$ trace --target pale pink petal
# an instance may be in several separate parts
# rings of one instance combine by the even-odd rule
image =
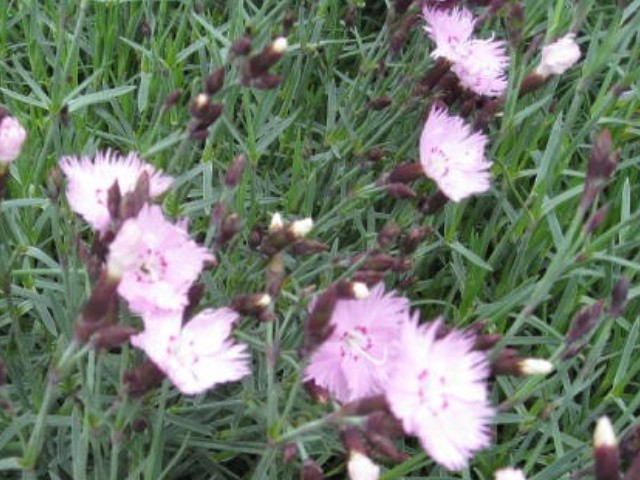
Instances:
[[[474,339],[460,332],[454,331],[441,338],[436,338],[440,322],[419,326],[418,318],[403,325],[400,353],[397,358],[395,370],[386,386],[386,397],[392,412],[402,423],[406,434],[416,435],[427,452],[439,463],[449,469],[456,470],[464,468],[474,453],[490,444],[491,438],[489,422],[495,412],[489,402],[487,390],[488,364],[485,354],[473,350]]]
[[[394,292],[385,293],[384,285],[380,284],[373,288],[367,298],[358,300],[339,299],[332,314],[330,322],[335,328],[331,335],[313,354],[309,364],[305,371],[305,380],[314,380],[318,385],[327,389],[339,402],[346,402],[371,395],[381,393],[389,377],[389,368],[396,356],[401,324],[409,318],[409,303],[407,299],[396,296]]]
[[[420,140],[420,161],[426,175],[436,182],[441,191],[449,198],[456,202],[473,194],[487,191],[490,187],[490,177],[489,170],[492,164],[484,157],[484,150],[488,140],[486,136],[479,132],[473,132],[460,117],[450,115],[444,110],[433,107],[423,129]]]
[[[124,156],[110,150],[96,153],[93,158],[68,156],[61,158],[59,165],[67,178],[67,198],[72,209],[81,216],[96,230],[102,233],[108,230],[111,225],[111,218],[107,207],[108,191],[117,181],[122,196],[133,191],[140,175],[145,171],[149,176],[149,192],[152,197],[158,196],[166,191],[174,180],[157,170],[151,165],[143,162],[135,152]]]
[[[26,131],[16,118],[7,115],[3,117],[0,123],[0,164],[8,164],[15,160],[18,156],[26,139],[27,135]]]

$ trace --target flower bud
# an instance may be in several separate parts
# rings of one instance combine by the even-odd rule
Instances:
[[[598,420],[595,428],[593,442],[594,447],[593,451],[595,462],[595,478],[598,480],[619,480],[620,476],[619,471],[620,461],[619,457],[618,444],[613,427],[608,417],[604,416]]]
[[[387,183],[408,183],[424,177],[424,170],[421,164],[416,162],[417,163],[408,163],[399,165],[392,170],[387,178]]]
[[[217,69],[205,79],[205,90],[206,94],[211,95],[215,94],[222,88],[224,84],[225,74],[225,69],[222,67]]]
[[[294,221],[290,227],[292,233],[295,238],[298,239],[305,237],[311,230],[314,224],[312,218],[304,218],[306,219]]]
[[[163,109],[163,113],[169,110],[179,101],[180,97],[182,94],[182,90],[180,89],[176,89],[169,93],[164,102]]]
[[[559,76],[579,61],[581,54],[580,49],[575,40],[575,34],[569,33],[558,40],[546,46],[542,50],[542,58],[540,63],[534,72],[544,78],[553,74]]]
[[[382,96],[384,97],[379,97],[371,100],[367,103],[367,107],[372,110],[382,110],[386,108],[391,105],[392,101],[388,96]]]
[[[554,368],[553,364],[547,360],[534,358],[527,358],[520,360],[519,365],[520,375],[546,375],[552,372]]]
[[[231,49],[232,53],[237,56],[243,56],[248,54],[251,50],[252,43],[251,39],[248,35],[244,35],[237,40],[232,44]]]
[[[291,252],[293,255],[302,256],[325,252],[328,250],[328,246],[321,242],[315,240],[307,239],[299,239],[294,242],[292,246]]]
[[[590,234],[598,228],[605,220],[609,210],[609,205],[605,205],[599,209],[589,218],[584,227],[585,233]]]
[[[282,230],[284,226],[283,220],[281,215],[278,211],[272,215],[272,217],[271,222],[269,226],[269,232],[273,233]]]
[[[131,336],[137,333],[137,330],[132,327],[125,325],[109,325],[99,330],[93,335],[92,340],[93,347],[97,350],[104,349],[108,350],[120,346],[128,341]]]
[[[615,285],[612,292],[611,303],[611,307],[608,313],[613,316],[619,316],[623,314],[626,304],[629,287],[629,280],[623,276]]]
[[[148,360],[131,371],[124,374],[124,381],[127,393],[132,397],[137,398],[142,396],[156,386],[160,384],[165,377],[164,373],[152,362]]]
[[[284,37],[279,37],[266,47],[258,54],[250,58],[246,64],[244,69],[245,83],[247,79],[254,79],[266,73],[268,69],[272,66],[281,58],[288,48],[288,40]]]
[[[565,342],[569,345],[587,336],[598,323],[602,314],[603,306],[603,301],[601,300],[593,304],[578,311],[572,320],[569,330],[565,338]]]
[[[324,475],[322,470],[312,459],[307,459],[303,462],[303,466],[301,471],[300,480],[324,480]]]
[[[412,189],[406,185],[402,183],[391,183],[384,186],[386,192],[394,198],[401,199],[416,198],[417,196],[416,192]]]
[[[271,74],[267,72],[250,81],[249,85],[260,90],[271,90],[275,88],[283,82],[284,77],[280,75]]]
[[[494,472],[494,480],[526,480],[526,478],[521,470],[512,468],[504,468]]]
[[[377,236],[377,240],[379,245],[383,248],[389,248],[394,245],[401,233],[400,227],[392,221],[389,221],[380,231]]]
[[[7,165],[17,158],[27,137],[27,133],[17,119],[6,114],[0,121],[0,169],[2,169],[3,165]]]
[[[271,296],[265,293],[259,293],[255,294],[243,295],[234,298],[231,303],[230,307],[238,312],[239,314],[249,316],[258,316],[266,310],[271,305],[272,301]]]
[[[238,184],[242,178],[243,173],[247,162],[246,156],[242,154],[236,156],[228,168],[224,178],[224,184],[229,188],[235,188]]]
[[[350,480],[378,480],[380,476],[380,467],[371,461],[372,460],[364,454],[357,451],[352,451],[350,454],[349,461],[347,467]]]

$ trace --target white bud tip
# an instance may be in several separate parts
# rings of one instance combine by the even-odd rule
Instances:
[[[273,214],[269,228],[269,231],[272,232],[278,231],[282,229],[284,224],[283,225],[283,220],[281,214],[277,212]]]
[[[354,298],[359,299],[364,299],[368,297],[370,292],[366,284],[365,284],[361,282],[354,282],[352,285],[352,289],[354,297]]]
[[[552,363],[544,359],[528,358],[520,362],[520,368],[523,375],[545,375],[550,373],[555,369]]]
[[[594,447],[598,448],[601,447],[617,447],[617,440],[614,431],[613,427],[608,417],[604,416],[598,419],[594,433]]]
[[[512,468],[507,468],[501,469],[494,472],[494,480],[526,480],[526,478],[521,470]]]
[[[272,300],[271,296],[267,294],[263,294],[259,299],[257,302],[258,306],[264,307],[268,307],[272,302]]]
[[[272,46],[273,51],[277,53],[283,53],[287,50],[288,46],[288,42],[286,38],[284,37],[278,37],[273,41]]]
[[[350,480],[378,480],[380,476],[380,467],[374,463],[369,457],[359,452],[355,451],[351,452],[349,461],[347,467]]]
[[[209,102],[209,97],[206,93],[201,93],[196,97],[195,102],[196,106],[200,108],[205,107]]]
[[[293,222],[291,226],[292,232],[296,238],[301,238],[306,236],[313,227],[314,224],[312,218],[307,218]]]

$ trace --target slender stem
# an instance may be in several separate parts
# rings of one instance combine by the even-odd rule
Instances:
[[[357,416],[355,417],[345,417],[340,414],[340,410],[338,410],[318,419],[304,424],[285,433],[277,437],[274,441],[278,444],[285,443],[293,440],[297,440],[301,437],[307,434],[321,429],[329,425],[342,424],[361,426],[364,417]]]

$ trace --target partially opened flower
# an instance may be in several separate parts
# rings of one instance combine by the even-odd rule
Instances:
[[[405,298],[396,296],[394,292],[385,293],[383,284],[379,284],[371,290],[368,298],[352,300],[342,299],[337,301],[330,322],[334,329],[329,338],[323,342],[313,354],[305,373],[305,380],[314,380],[316,384],[327,389],[339,402],[346,402],[382,392],[384,386],[389,379],[390,369],[398,352],[398,343],[402,324],[409,320],[409,301]]]
[[[17,158],[20,152],[27,135],[26,131],[15,117],[7,115],[0,119],[0,166],[8,164]]]
[[[151,165],[143,162],[135,152],[124,156],[110,150],[98,152],[93,158],[69,156],[61,159],[59,165],[68,179],[67,197],[72,209],[80,215],[96,230],[103,233],[109,229],[112,220],[107,206],[108,194],[109,189],[117,182],[121,195],[132,192],[139,178],[144,171],[149,175],[149,192],[152,198],[166,192],[174,179],[163,174]]]
[[[160,207],[147,205],[142,208],[137,217],[125,221],[111,245],[107,261],[107,266],[110,277],[119,278],[118,293],[128,301],[130,307],[134,312],[142,314],[152,312],[172,310],[181,310],[188,304],[187,293],[191,285],[198,277],[206,262],[213,260],[213,256],[203,247],[196,244],[189,236],[184,224],[175,225],[165,219]]]
[[[131,338],[131,343],[136,347],[144,350],[147,355],[167,376],[180,391],[186,394],[196,394],[222,383],[238,380],[250,373],[250,358],[245,345],[235,343],[231,337],[233,325],[239,318],[236,312],[227,308],[203,310],[182,328],[182,312],[175,311],[158,315],[152,314],[144,316],[145,331]]]
[[[437,183],[441,191],[449,198],[454,201],[458,201],[475,193],[480,193],[488,190],[490,186],[490,177],[489,170],[492,164],[484,157],[484,150],[488,140],[484,134],[472,131],[462,118],[450,115],[443,109],[434,107],[431,111],[422,132],[420,140],[420,162],[426,175]]]
[[[523,470],[511,468],[505,468],[498,470],[494,473],[494,480],[527,480],[522,471]]]
[[[542,48],[542,56],[541,61],[536,69],[535,73],[545,78],[553,74],[560,75],[580,60],[581,53],[580,49],[575,40],[575,34],[571,33]]]
[[[417,436],[425,450],[440,464],[451,470],[458,470],[464,468],[474,453],[490,444],[491,438],[488,424],[494,413],[488,398],[487,383],[489,368],[486,355],[474,349],[474,337],[458,331],[452,331],[442,338],[437,337],[440,326],[439,321],[419,326],[416,319],[403,325],[400,352],[396,362],[395,372],[391,374],[386,389],[386,397],[392,412],[401,422],[406,433]]]
[[[498,96],[504,93],[507,86],[506,71],[509,65],[509,60],[505,42],[492,39],[477,39],[472,37],[475,24],[475,19],[472,13],[465,8],[439,9],[425,7],[422,12],[426,22],[426,31],[437,46],[431,53],[432,58],[443,58],[450,62],[452,71],[457,75],[462,86],[480,95],[493,96]]]

